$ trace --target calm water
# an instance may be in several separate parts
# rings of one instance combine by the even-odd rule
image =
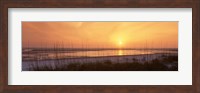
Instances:
[[[37,59],[38,60],[49,59],[66,58],[72,58],[89,57],[94,57],[111,56],[116,56],[133,55],[147,54],[164,53],[176,53],[178,52],[177,49],[87,49],[83,50],[79,49],[70,49],[72,50],[66,49],[61,50],[45,49],[23,49],[23,60],[33,60]]]

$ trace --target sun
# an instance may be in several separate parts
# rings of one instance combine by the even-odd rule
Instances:
[[[119,41],[119,46],[121,46],[123,44],[122,41]]]
[[[113,43],[115,44],[116,48],[119,48],[120,49],[125,47],[125,43],[126,43],[123,37],[121,37],[123,36],[119,37],[116,39],[115,39]]]
[[[118,42],[118,47],[121,48],[122,48],[123,44],[123,42],[121,41]]]

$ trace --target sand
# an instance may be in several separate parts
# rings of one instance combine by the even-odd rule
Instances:
[[[80,63],[93,62],[103,62],[107,61],[116,62],[133,62],[134,60],[138,60],[136,61],[142,63],[150,61],[157,58],[160,58],[165,55],[172,55],[176,56],[179,54],[175,53],[171,53],[169,54],[149,54],[133,55],[128,55],[118,56],[114,56],[98,57],[92,57],[76,58],[61,59],[54,61],[56,60],[48,60],[32,61],[23,61],[22,64],[22,71],[26,71],[30,69],[32,66],[37,65],[42,67],[43,66],[48,65],[46,66],[52,65],[50,66],[55,66],[55,64],[62,64],[60,65],[67,64],[76,62]]]

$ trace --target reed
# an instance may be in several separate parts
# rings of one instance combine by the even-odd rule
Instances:
[[[153,57],[149,55],[148,52],[151,52],[153,47],[153,43],[150,43],[150,44],[146,41],[143,48],[139,48],[145,53],[144,58],[146,60],[139,60],[135,58],[130,59],[126,58],[125,57],[125,61],[121,60],[121,58],[118,54],[117,59],[117,61],[116,62],[112,62],[113,58],[110,59],[102,57],[102,59],[100,60],[98,60],[98,57],[103,56],[109,55],[108,53],[100,52],[102,50],[107,50],[108,46],[109,45],[103,44],[105,45],[97,45],[96,47],[97,55],[96,59],[99,62],[91,62],[90,55],[89,57],[88,51],[91,51],[91,49],[89,49],[88,41],[82,41],[81,47],[77,49],[75,48],[73,43],[70,40],[67,45],[66,47],[63,42],[56,42],[53,46],[53,48],[49,48],[45,42],[41,43],[41,47],[37,49],[39,49],[41,53],[36,55],[33,60],[33,64],[30,64],[30,70],[37,70],[41,68],[41,70],[44,69],[49,70],[47,69],[58,70],[67,70],[71,71],[73,69],[68,69],[71,68],[81,70],[77,68],[80,67],[84,71],[83,67],[87,67],[89,68],[84,70],[99,70],[100,70],[99,66],[103,68],[101,70],[111,70],[111,71],[115,69],[117,71],[121,69],[122,70],[127,70],[125,67],[131,67],[125,65],[129,64],[130,65],[133,64],[137,63],[141,65],[138,66],[143,66],[149,68],[151,69],[149,70],[157,70],[157,68],[153,68],[145,66],[148,65],[155,67],[154,65],[160,66],[165,65],[165,66],[170,65],[172,65],[173,69],[177,70],[178,62],[178,56],[170,56],[168,52],[165,53],[162,57],[161,59],[157,59],[151,60],[152,58]],[[76,59],[75,61],[75,57],[80,56],[75,53],[74,52],[71,56],[67,56],[63,54],[66,52],[70,52],[71,53],[76,51],[80,51],[81,53],[81,57],[84,57],[84,59],[79,62]],[[43,60],[54,60],[49,65],[47,64],[42,64],[42,66],[40,66],[40,65]],[[54,58],[52,59],[48,58],[48,56],[44,56],[44,54],[48,54],[48,52],[50,52],[53,54]],[[164,51],[163,45],[161,41],[161,48],[158,50]],[[114,66],[108,66],[109,67],[113,68],[112,69],[108,69],[106,64],[112,65]],[[70,67],[70,63],[73,67],[75,63],[76,64],[76,68]],[[31,55],[30,52],[28,52],[28,59]],[[125,66],[123,67],[119,67],[120,69],[117,68],[118,66],[119,65]],[[145,69],[138,69],[146,71],[150,69]],[[31,49],[28,44],[27,50],[28,49]],[[123,48],[122,51],[127,50],[129,49],[127,49]],[[132,65],[133,67],[131,68],[138,68],[134,66],[136,65]],[[129,48],[130,49],[132,53],[133,48]],[[168,68],[164,70],[172,70]],[[90,67],[87,66],[94,66],[94,68]],[[137,70],[135,69],[128,69],[131,70]],[[104,65],[105,67],[107,69],[104,69]],[[110,50],[114,50],[116,49],[112,49]],[[164,69],[160,69],[161,71]],[[145,65],[143,64],[144,62],[145,64]]]
[[[102,62],[97,62],[93,63],[88,62],[80,64],[81,63],[76,62],[68,64],[60,64],[56,62],[54,65],[46,65],[42,66],[42,67],[37,64],[33,65],[32,64],[32,68],[28,70],[35,71],[178,71],[178,67],[177,62],[178,64],[177,57],[175,56],[168,56],[170,57],[165,57],[162,59],[155,59],[149,62],[145,62],[144,64],[137,61],[138,60],[133,60],[133,62],[126,62],[114,63],[110,60],[105,60]],[[169,62],[169,60],[175,63],[170,67],[169,67],[164,64],[163,65],[163,61],[165,61]]]

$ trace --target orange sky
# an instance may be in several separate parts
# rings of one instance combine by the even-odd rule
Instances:
[[[121,47],[126,48],[142,48],[146,47],[153,48],[177,48],[178,46],[178,22],[22,22],[22,37],[23,47],[37,47],[46,46],[51,47],[56,43],[62,44],[66,47],[81,47],[86,46],[90,48],[96,48],[100,47],[115,48]]]

